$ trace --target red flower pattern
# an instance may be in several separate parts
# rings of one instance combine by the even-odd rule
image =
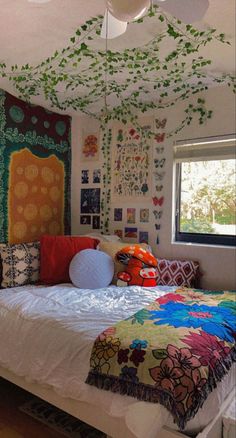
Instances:
[[[191,408],[195,396],[198,391],[200,391],[207,381],[205,377],[203,378],[200,372],[201,363],[197,357],[193,355],[191,351],[187,348],[177,348],[170,344],[168,344],[167,351],[168,357],[161,361],[160,365],[149,370],[151,376],[156,383],[158,387],[174,394],[177,410],[183,415],[187,409]]]
[[[220,340],[215,336],[207,333],[203,331],[199,331],[200,334],[196,333],[190,332],[190,335],[186,336],[183,340],[183,342],[191,347],[190,349],[191,353],[198,356],[200,361],[201,365],[205,366],[209,366],[214,369],[218,361],[220,361],[225,358],[229,355],[230,349],[224,341]]]
[[[128,362],[128,359],[129,349],[120,349],[118,352],[118,358],[117,360],[119,364],[126,363]]]
[[[178,294],[172,293],[170,293],[156,299],[155,301],[159,303],[160,305],[165,304],[170,301],[179,302],[184,302],[186,298]]]
[[[191,371],[201,366],[201,362],[199,360],[196,356],[193,356],[192,352],[187,348],[180,348],[180,349],[170,344],[169,344],[167,348],[167,352],[169,357],[171,358],[175,366],[180,368],[183,369],[186,375],[191,375]]]
[[[177,383],[176,380],[184,376],[184,372],[178,367],[175,367],[175,365],[171,358],[167,358],[161,361],[160,366],[155,367],[149,370],[151,376],[156,383],[157,387],[167,390],[171,392],[174,391],[174,387],[175,387]]]
[[[130,359],[134,364],[137,368],[139,364],[139,363],[144,362],[144,357],[146,353],[146,352],[147,351],[143,350],[134,349],[132,352],[131,357],[130,355]]]

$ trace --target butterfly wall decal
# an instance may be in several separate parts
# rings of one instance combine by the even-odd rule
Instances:
[[[165,176],[165,172],[159,172],[155,171],[153,174],[156,181],[160,181],[163,180],[164,176]]]
[[[164,129],[166,125],[167,119],[168,118],[163,118],[165,119],[160,120],[162,119],[155,119],[155,121],[156,129],[160,129],[160,128]]]
[[[154,136],[156,137],[154,137],[157,143],[162,143],[164,141],[165,137],[165,133],[159,133]]]
[[[160,159],[154,159],[154,162],[155,168],[163,168],[163,167],[165,164],[166,159],[164,158]]]
[[[162,206],[164,201],[164,197],[163,196],[159,198],[157,198],[156,196],[152,198],[153,202],[154,205],[156,206],[160,206],[160,207]]]
[[[160,154],[164,152],[164,147],[156,147],[155,150],[156,148],[156,153]]]
[[[156,220],[161,219],[163,211],[162,213],[162,211],[154,210],[153,213],[154,215]]]
[[[155,228],[157,231],[160,230],[161,226],[160,224],[155,224]]]
[[[163,185],[156,185],[155,188],[157,192],[158,192],[162,191],[163,187]]]

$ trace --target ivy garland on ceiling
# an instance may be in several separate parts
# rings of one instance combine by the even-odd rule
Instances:
[[[119,120],[125,123],[130,122],[138,126],[137,117],[138,112],[144,113],[151,109],[164,109],[174,105],[179,101],[187,100],[191,96],[207,89],[209,76],[204,69],[212,61],[196,55],[201,47],[205,46],[213,40],[228,44],[223,33],[216,34],[216,29],[211,28],[201,32],[190,25],[185,25],[178,20],[160,12],[157,6],[151,8],[146,16],[134,23],[139,23],[147,19],[158,20],[158,31],[151,41],[141,47],[130,49],[126,49],[122,52],[95,49],[93,42],[100,33],[103,17],[99,16],[92,18],[78,28],[67,47],[61,50],[57,50],[53,55],[36,66],[26,64],[22,66],[14,65],[9,70],[4,62],[0,62],[0,75],[7,78],[13,82],[19,97],[29,102],[32,96],[43,95],[53,108],[66,111],[70,109],[79,110],[88,115],[97,118],[104,128],[110,120]],[[196,104],[188,104],[185,110],[185,118],[176,129],[168,134],[170,136],[182,129],[186,124],[190,124],[194,114],[197,113],[200,125],[213,113],[206,109],[204,99],[198,98]],[[228,73],[217,76],[211,75],[211,81],[217,83],[226,83],[235,90],[234,77]],[[163,45],[168,38],[175,42],[175,48],[162,59],[160,53]]]
[[[216,29],[198,30],[191,25],[186,25],[164,13],[160,13],[158,6],[153,6],[144,18],[138,20],[132,25],[137,25],[145,20],[152,20],[158,30],[156,35],[147,43],[140,47],[119,51],[113,51],[106,47],[102,50],[96,49],[95,45],[101,30],[103,16],[93,17],[77,29],[68,46],[61,50],[56,50],[54,54],[34,67],[28,63],[22,66],[13,65],[9,68],[5,62],[0,62],[0,77],[6,77],[13,83],[19,97],[30,103],[32,97],[41,95],[49,102],[52,109],[80,111],[99,120],[102,134],[103,170],[101,210],[101,229],[106,234],[109,230],[111,191],[111,150],[112,133],[108,123],[113,120],[118,120],[124,123],[130,123],[141,132],[141,128],[138,122],[138,113],[144,113],[150,110],[166,109],[182,101],[186,101],[185,114],[181,123],[170,132],[166,133],[167,137],[177,133],[190,123],[196,114],[201,125],[212,116],[212,111],[206,108],[204,99],[197,97],[196,102],[186,102],[190,97],[208,89],[209,82],[219,84],[226,84],[236,92],[235,77],[230,74],[209,75],[204,69],[211,64],[211,60],[197,55],[201,48],[216,40],[224,44],[230,44],[223,33],[217,34]],[[166,41],[171,41],[172,49],[167,55],[162,55]],[[150,131],[145,133],[150,137],[156,134]]]

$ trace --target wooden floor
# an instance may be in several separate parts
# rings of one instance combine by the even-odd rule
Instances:
[[[62,438],[65,436],[49,428],[36,420],[25,414],[18,409],[18,406],[29,400],[32,395],[16,386],[0,378],[0,438]]]

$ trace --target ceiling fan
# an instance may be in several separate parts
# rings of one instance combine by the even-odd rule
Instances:
[[[105,0],[106,6],[105,15],[101,31],[101,37],[103,38],[112,39],[124,33],[127,28],[127,23],[140,18],[151,5],[151,4],[160,6],[161,8],[185,23],[189,24],[201,20],[205,14],[209,6],[209,0],[128,0]]]

